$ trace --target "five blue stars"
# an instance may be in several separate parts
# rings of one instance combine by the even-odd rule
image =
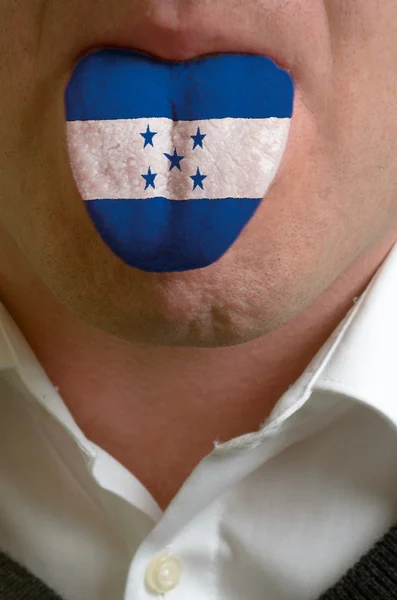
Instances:
[[[155,190],[155,187],[154,180],[157,175],[158,174],[152,174],[151,169],[149,166],[148,172],[145,176],[145,174],[140,175],[145,179],[146,183],[145,191],[149,186],[150,186],[154,188]]]
[[[175,167],[182,171],[180,164],[185,157],[180,154],[179,156],[175,147],[172,155],[166,153],[162,153],[170,160],[170,165],[169,172]],[[190,176],[194,184],[193,190],[199,187],[204,190],[203,181],[207,176],[200,173],[199,167],[198,167],[195,175]],[[145,190],[149,187],[155,188],[154,178],[159,174],[151,173],[151,167],[149,166],[147,174],[141,174],[141,176],[146,182]],[[145,140],[144,148],[150,144],[153,148],[153,138],[157,133],[150,130],[149,124],[145,133],[139,133]],[[189,136],[194,140],[193,150],[198,146],[203,147],[203,140],[206,136],[206,134],[202,134],[198,126],[196,135]]]
[[[170,154],[164,153],[164,154],[171,162],[169,171],[171,171],[175,166],[181,171],[180,163],[184,158],[184,156],[181,156],[177,154],[176,148],[175,147],[173,155],[168,155]]]
[[[195,136],[190,136],[194,141],[193,151],[196,147],[197,146],[201,146],[199,147],[203,148],[203,140],[206,136],[206,134],[201,134],[200,129],[199,127]]]
[[[149,144],[153,147],[154,147],[153,142],[153,138],[156,134],[157,136],[157,132],[151,132],[150,129],[149,124],[145,133],[140,133],[140,134],[144,139],[145,141],[144,148]]]
[[[196,175],[189,177],[193,180],[194,184],[193,190],[198,186],[200,186],[201,189],[204,189],[202,183],[203,179],[204,179],[208,176],[204,175],[201,175],[199,168],[197,168],[197,170]]]

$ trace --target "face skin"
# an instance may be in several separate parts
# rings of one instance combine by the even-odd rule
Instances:
[[[83,431],[133,471],[164,508],[199,460],[211,450],[214,439],[222,441],[258,429],[284,391],[294,382],[369,282],[397,239],[397,6],[395,0],[84,0],[0,0],[0,83],[4,92],[0,96],[0,297],[17,322]],[[233,247],[215,265],[187,273],[143,273],[122,263],[100,240],[87,216],[71,172],[66,146],[63,91],[79,56],[103,46],[139,49],[166,60],[185,60],[215,52],[247,52],[269,56],[289,70],[295,84],[296,99],[289,142],[279,173],[267,196]],[[153,465],[159,455],[162,468]]]

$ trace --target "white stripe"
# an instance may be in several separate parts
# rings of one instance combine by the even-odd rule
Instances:
[[[161,196],[171,199],[244,197],[260,198],[265,195],[279,168],[286,146],[291,122],[289,118],[248,119],[234,118],[174,122],[167,118],[98,120],[67,122],[68,146],[72,169],[79,190],[84,200],[115,198],[149,198]],[[178,154],[186,157],[180,162],[182,172],[175,167],[170,171],[170,162],[163,153],[173,154],[175,146]],[[159,132],[153,138],[154,147],[148,145],[144,148],[144,140],[140,133],[146,131],[148,123],[151,131]],[[145,192],[146,183],[140,174],[147,174],[149,166],[157,176],[154,181],[156,188],[149,187]],[[198,185],[193,192],[193,180],[189,177],[196,174],[198,166],[202,175],[208,175],[203,181],[204,191]],[[194,143],[190,136],[196,134],[198,126],[205,136],[202,147],[198,146],[193,150]]]

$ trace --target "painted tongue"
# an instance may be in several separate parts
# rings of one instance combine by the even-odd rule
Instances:
[[[117,49],[105,49],[85,56],[76,66],[65,92],[68,146],[73,175],[90,217],[103,240],[117,256],[130,266],[149,272],[175,272],[202,268],[215,262],[229,249],[253,215],[274,180],[286,148],[293,109],[294,89],[291,77],[268,58],[253,55],[223,54],[182,62],[164,62],[141,53]]]

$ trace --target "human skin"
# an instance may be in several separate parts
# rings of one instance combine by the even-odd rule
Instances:
[[[397,6],[395,0],[243,0],[157,0],[0,0],[0,221],[0,297],[16,321],[83,431],[135,473],[164,508],[200,459],[210,451],[215,438],[222,441],[258,429],[284,391],[298,377],[359,296],[397,240]],[[140,49],[166,60],[185,60],[215,52],[247,52],[269,56],[288,69],[295,82],[296,102],[286,154],[270,191],[237,241],[220,260],[205,269],[179,273],[146,273],[127,266],[102,243],[87,215],[72,175],[67,152],[63,93],[77,58],[89,50],[105,46]]]

